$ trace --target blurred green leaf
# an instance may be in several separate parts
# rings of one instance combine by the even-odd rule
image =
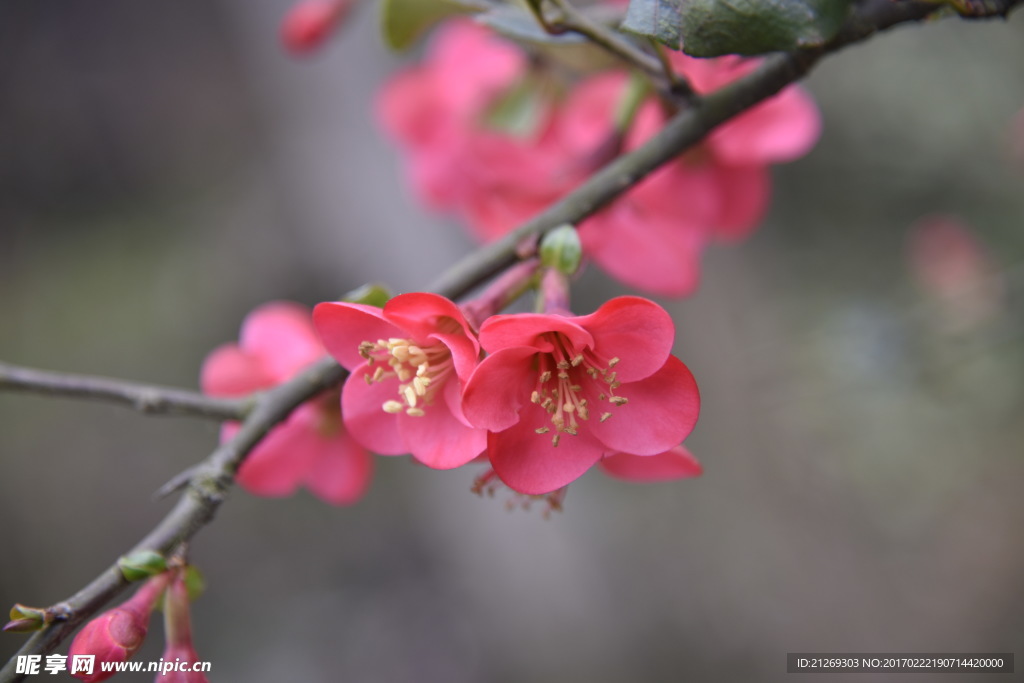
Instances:
[[[710,57],[728,54],[753,55],[822,45],[838,32],[849,11],[851,0],[631,0],[623,26],[626,30],[651,37],[674,49],[681,49],[692,56]]]
[[[381,0],[381,23],[384,39],[387,45],[395,50],[403,50],[409,47],[427,30],[440,20],[456,14],[474,12],[476,8],[462,4],[454,0]]]

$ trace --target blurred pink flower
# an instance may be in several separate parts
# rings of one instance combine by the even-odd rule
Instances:
[[[489,353],[470,378],[464,393],[464,410],[471,423],[489,430],[487,448],[492,467],[504,483],[519,493],[534,495],[549,493],[575,480],[607,454],[622,452],[651,457],[678,445],[691,432],[699,413],[699,393],[689,369],[670,353],[675,333],[671,317],[656,303],[637,297],[620,297],[607,302],[591,315],[573,317],[550,314],[517,314],[492,316],[481,327],[480,343]]]
[[[462,465],[478,456],[486,448],[486,433],[467,422],[461,407],[462,387],[479,360],[479,346],[476,336],[456,305],[443,297],[427,293],[408,293],[392,298],[382,309],[355,303],[320,303],[314,310],[314,322],[329,353],[352,372],[342,390],[342,416],[351,435],[370,450],[387,455],[412,454],[419,462],[436,469],[449,469]]]
[[[328,392],[296,408],[286,421],[274,428],[252,451],[239,469],[236,479],[243,488],[256,495],[272,497],[291,496],[301,484],[324,501],[336,505],[351,505],[366,493],[372,473],[372,457],[347,434],[340,420],[337,392]],[[290,379],[327,354],[316,335],[308,308],[290,302],[273,302],[255,309],[245,318],[238,343],[222,345],[207,357],[201,372],[201,385],[204,392],[214,396],[238,396],[273,387]],[[222,441],[231,438],[239,428],[238,423],[227,423],[222,429]]]
[[[319,48],[333,33],[346,17],[353,4],[353,0],[301,0],[287,12],[281,26],[281,39],[285,47],[295,55],[307,54]]]
[[[423,63],[399,74],[385,87],[378,102],[378,115],[384,127],[407,152],[412,186],[430,207],[458,212],[483,241],[497,238],[559,199],[620,150],[633,150],[664,126],[667,114],[653,97],[642,104],[626,134],[615,130],[615,114],[627,92],[627,74],[613,71],[587,78],[564,94],[550,75],[534,73],[519,49],[480,26],[461,20],[449,22],[435,35]],[[612,276],[638,289],[668,295],[690,294],[698,284],[700,255],[715,240],[737,241],[747,236],[764,216],[770,195],[769,164],[792,160],[806,153],[818,139],[821,123],[814,103],[800,88],[792,87],[715,130],[702,144],[660,169],[579,227],[585,252]],[[703,61],[673,53],[672,62],[701,93],[716,89],[754,69],[757,61],[728,57]],[[497,114],[505,110],[515,111],[515,130]]]
[[[1005,283],[992,258],[971,227],[956,217],[938,214],[923,217],[913,225],[908,237],[908,254],[910,270],[918,283],[938,304],[936,320],[940,322],[950,331],[963,331],[974,328],[996,317],[1001,311],[1005,290]]]

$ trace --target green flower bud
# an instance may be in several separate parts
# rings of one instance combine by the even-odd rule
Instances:
[[[578,234],[574,226],[570,224],[565,224],[554,229],[545,234],[540,243],[540,259],[543,267],[556,270],[566,275],[573,275],[579,268],[582,257],[582,248]]]
[[[382,308],[393,295],[384,287],[376,284],[365,284],[350,291],[341,297],[340,301],[363,304]]]

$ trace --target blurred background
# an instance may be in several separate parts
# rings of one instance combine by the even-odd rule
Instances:
[[[192,556],[209,583],[193,614],[199,656],[212,662],[211,681],[714,681],[785,680],[786,652],[1007,652],[1024,656],[1024,418],[1024,159],[1014,157],[1009,123],[1024,104],[1024,11],[1005,22],[945,22],[901,28],[826,59],[806,83],[824,111],[825,135],[807,159],[774,170],[776,189],[769,219],[747,244],[710,250],[701,291],[689,300],[662,302],[678,320],[677,351],[701,383],[704,412],[689,445],[706,466],[702,479],[646,486],[613,481],[593,471],[571,487],[564,512],[549,520],[470,494],[472,471],[434,472],[399,458],[380,458],[369,497],[351,509],[330,508],[304,493],[287,500],[258,499],[238,490],[193,544]],[[473,246],[453,220],[422,214],[404,184],[397,152],[375,129],[371,104],[381,80],[412,57],[391,55],[380,44],[373,6],[360,7],[337,41],[309,60],[290,59],[279,46],[278,25],[291,0],[182,0],[167,2],[22,0],[0,3],[0,360],[20,364],[194,388],[205,353],[236,336],[241,319],[254,305],[279,298],[318,303],[372,279],[404,292],[422,287]],[[163,482],[209,453],[217,440],[217,425],[185,418],[147,417],[114,406],[0,393],[0,604],[48,605],[72,594],[139,539],[170,507],[150,497]],[[910,239],[912,225],[928,214],[957,215],[976,242]],[[581,314],[623,290],[593,269],[578,286],[574,304]],[[160,657],[162,629],[155,621],[141,661]],[[23,636],[1,635],[0,661],[14,654]],[[943,681],[990,679],[946,674]]]

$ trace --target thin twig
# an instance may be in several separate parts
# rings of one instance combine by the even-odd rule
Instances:
[[[96,400],[125,405],[146,414],[185,415],[218,420],[238,420],[244,418],[257,402],[254,397],[235,399],[210,397],[197,392],[173,388],[94,376],[48,371],[0,363],[0,391],[21,391],[48,395]]]
[[[649,54],[631,42],[621,34],[596,21],[576,8],[567,0],[551,0],[552,4],[561,12],[562,17],[553,23],[538,17],[545,29],[558,33],[569,31],[580,34],[599,47],[645,74],[661,91],[671,98],[689,100],[694,94],[685,79],[670,69],[666,71],[657,57]]]

